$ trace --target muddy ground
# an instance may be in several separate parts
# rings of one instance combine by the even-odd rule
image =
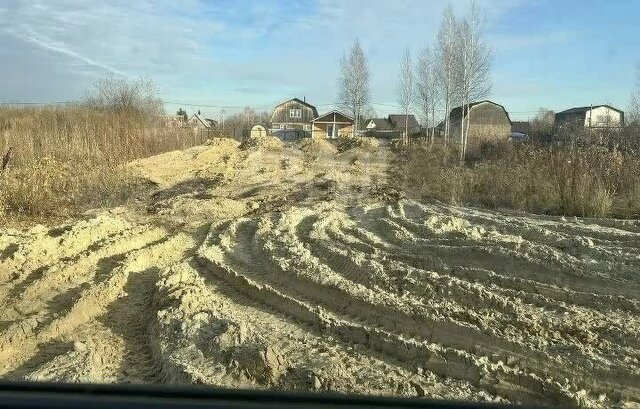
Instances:
[[[635,221],[582,219],[513,214],[400,199],[386,180],[389,149],[365,144],[352,144],[343,153],[322,142],[288,146],[269,138],[246,143],[224,140],[131,163],[127,167],[153,188],[125,207],[88,211],[84,218],[55,226],[37,226],[28,230],[0,230],[0,378],[44,381],[194,383],[240,388],[303,390],[496,401],[557,403],[583,407],[638,407],[640,400],[640,223]]]

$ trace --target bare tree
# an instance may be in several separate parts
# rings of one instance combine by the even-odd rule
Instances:
[[[164,109],[162,101],[158,97],[158,92],[154,82],[148,78],[142,77],[136,80],[131,80],[110,75],[95,82],[93,88],[88,94],[85,101],[91,106],[98,109],[108,109],[114,111],[131,114],[137,114],[147,119],[157,117],[164,115]]]
[[[405,127],[403,135],[403,144],[408,145],[408,119],[409,111],[414,100],[414,84],[413,69],[411,59],[410,51],[407,47],[401,62],[398,84],[396,90],[396,101],[403,110],[405,117]]]
[[[368,104],[370,99],[368,62],[360,45],[358,40],[356,39],[348,55],[344,54],[340,61],[340,76],[338,82],[338,104],[344,109],[351,113],[355,121],[354,128],[354,134],[357,134],[361,115],[364,109]]]
[[[426,47],[421,53],[416,63],[415,73],[415,102],[426,127],[431,129],[431,134],[427,133],[433,143],[435,131],[436,121],[435,113],[438,103],[438,97],[437,78],[435,56],[429,47]]]
[[[492,49],[483,41],[484,18],[475,1],[471,0],[468,16],[458,23],[457,28],[459,43],[457,58],[456,87],[459,93],[462,109],[460,122],[460,160],[465,161],[468,144],[468,133],[470,122],[469,107],[470,103],[485,97],[491,90],[490,70],[493,58]]]
[[[636,66],[634,85],[632,92],[631,99],[631,105],[629,115],[629,123],[636,124],[640,121],[640,62],[638,62]]]
[[[530,136],[533,141],[537,143],[546,144],[551,141],[551,138],[554,131],[555,113],[549,109],[540,107],[535,117],[530,121],[531,129],[531,134]]]
[[[437,57],[437,71],[440,87],[440,93],[442,97],[445,112],[444,125],[444,141],[446,145],[449,139],[450,125],[450,121],[449,114],[456,98],[455,80],[457,41],[457,23],[452,6],[449,4],[444,11],[440,28],[438,33],[436,49]]]

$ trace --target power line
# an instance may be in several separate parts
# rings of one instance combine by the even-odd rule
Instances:
[[[232,109],[243,109],[252,106],[244,105],[225,105],[204,103],[204,104],[162,100],[160,100],[162,103],[180,106],[203,108]],[[33,101],[0,101],[0,105],[15,105],[19,106],[36,105],[60,105],[79,104],[83,102],[79,100],[70,100],[68,101],[43,101],[39,102]],[[518,116],[538,114],[539,110],[528,110],[524,111],[508,111],[509,114]],[[371,102],[370,105],[394,108],[400,108],[400,106],[394,104],[379,102]],[[335,106],[339,104],[333,103],[325,103],[321,104],[315,104],[316,107]],[[272,107],[272,105],[259,105],[252,108],[264,109],[266,110]],[[434,111],[441,115],[447,113],[442,109],[438,109]]]

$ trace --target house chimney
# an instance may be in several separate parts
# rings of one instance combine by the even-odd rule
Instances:
[[[307,103],[306,102],[306,96],[303,96],[303,102]]]

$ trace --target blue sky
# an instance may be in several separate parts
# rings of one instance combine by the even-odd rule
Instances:
[[[203,0],[168,1],[142,0],[79,0],[1,0],[0,15],[0,101],[55,101],[80,99],[94,80],[108,73],[133,77],[145,74],[155,80],[165,100],[200,105],[186,108],[189,113],[199,109],[211,116],[218,115],[224,105],[229,113],[244,105],[267,111],[279,101],[293,97],[305,97],[321,111],[330,110],[335,101],[339,56],[358,36],[369,59],[372,97],[377,114],[383,116],[394,110],[394,91],[401,54],[407,45],[415,54],[434,41],[446,0],[299,0],[295,1]],[[640,10],[640,0],[597,1],[593,0],[480,0],[487,16],[486,38],[495,50],[492,99],[506,106],[515,120],[531,117],[540,106],[558,110],[579,105],[609,103],[625,109],[628,105],[636,60],[640,60],[640,29],[636,21]],[[451,0],[457,14],[462,15],[467,7],[467,0]],[[167,109],[175,110],[178,106],[170,104]]]

